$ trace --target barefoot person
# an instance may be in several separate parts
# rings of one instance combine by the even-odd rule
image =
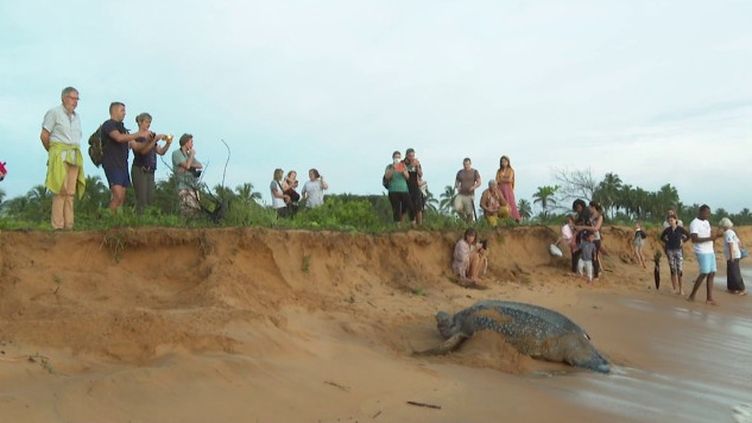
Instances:
[[[477,242],[470,256],[470,263],[468,271],[468,278],[473,281],[480,287],[481,276],[486,274],[488,266],[488,243],[486,240],[482,240]]]
[[[684,295],[682,280],[683,272],[683,252],[682,247],[683,243],[690,239],[690,235],[683,227],[678,225],[678,220],[676,216],[670,215],[668,218],[669,226],[661,233],[661,240],[664,244],[664,250],[668,258],[673,292],[680,295]]]
[[[480,259],[476,245],[477,234],[476,230],[472,228],[468,228],[461,239],[455,245],[452,267],[454,274],[458,277],[458,281],[461,286],[468,287],[480,287],[477,280],[472,279],[471,269],[477,272],[480,267]]]
[[[48,153],[46,182],[45,186],[54,194],[51,213],[51,222],[53,229],[72,229],[74,224],[74,197],[77,193],[80,199],[85,189],[85,178],[83,168],[83,157],[80,150],[80,141],[82,133],[79,114],[75,112],[79,99],[79,92],[74,87],[66,87],[61,94],[62,104],[48,111],[44,117],[40,138],[45,149]],[[4,167],[0,166],[3,170],[0,174],[0,181],[5,174]]]
[[[393,219],[394,223],[401,223],[406,213],[412,218],[415,214],[413,204],[410,197],[408,183],[409,175],[406,164],[402,161],[401,151],[394,151],[392,157],[392,163],[386,166],[384,176],[384,180],[388,181],[388,196],[393,212]]]
[[[644,257],[642,252],[644,244],[645,239],[647,238],[647,234],[643,231],[639,222],[637,222],[635,226],[635,232],[633,236],[632,244],[633,250],[633,255],[636,257],[643,268],[646,268]]]
[[[709,220],[711,213],[709,205],[703,205],[699,208],[698,215],[690,224],[690,236],[693,243],[693,248],[696,255],[700,273],[694,284],[692,291],[688,298],[689,301],[694,301],[696,294],[705,279],[707,287],[706,303],[712,305],[716,305],[712,295],[714,277],[717,270],[716,259],[714,251],[714,241],[719,238],[719,235],[713,233]]]
[[[484,212],[484,216],[489,226],[494,227],[498,226],[498,221],[501,216],[503,218],[508,216],[508,209],[506,203],[497,187],[497,182],[493,179],[488,182],[488,188],[481,194],[480,207]]]
[[[521,217],[516,204],[516,200],[514,192],[515,186],[515,171],[511,166],[509,158],[503,155],[500,159],[500,166],[496,174],[496,180],[500,190],[509,208],[509,213],[512,219],[519,223],[521,219]]]
[[[594,242],[594,235],[592,232],[584,231],[582,235],[584,240],[579,245],[580,254],[578,264],[578,274],[586,279],[589,284],[592,283],[594,276],[594,267],[593,263],[595,256],[596,246]]]
[[[729,218],[725,217],[721,219],[719,226],[724,230],[724,255],[727,265],[727,288],[730,293],[740,295],[746,295],[746,288],[741,273],[739,264],[741,257],[741,250],[743,247],[741,241],[733,229],[733,223]]]

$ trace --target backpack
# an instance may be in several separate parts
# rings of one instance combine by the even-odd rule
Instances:
[[[90,136],[88,141],[89,145],[88,153],[91,159],[95,166],[99,167],[102,163],[103,157],[103,143],[101,131],[101,124],[91,136]]]
[[[384,188],[388,190],[389,189],[389,185],[390,181],[386,176],[383,176],[382,179],[382,184]]]

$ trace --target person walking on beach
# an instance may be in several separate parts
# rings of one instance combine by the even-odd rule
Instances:
[[[420,162],[416,157],[414,148],[408,148],[406,151],[406,156],[404,161],[409,176],[407,182],[410,199],[413,207],[414,215],[411,217],[416,225],[421,225],[423,220],[423,213],[425,202],[424,196],[420,186],[423,179],[423,170]]]
[[[193,135],[185,133],[179,139],[180,148],[172,153],[172,163],[177,183],[178,196],[180,201],[180,207],[182,215],[187,218],[195,217],[201,209],[200,202],[198,195],[198,182],[203,165],[196,158],[196,150],[194,147],[194,142]]]
[[[62,104],[47,111],[43,120],[40,139],[48,155],[47,170],[45,186],[54,194],[51,213],[51,224],[54,230],[67,229],[72,229],[74,225],[74,197],[77,193],[80,199],[85,189],[85,179],[83,167],[83,156],[80,150],[80,142],[82,134],[80,117],[76,110],[79,99],[79,93],[74,87],[67,87],[62,90],[61,95]],[[5,177],[4,167],[0,166],[3,170],[1,176]]]
[[[324,193],[323,191],[328,189],[328,185],[317,169],[314,168],[309,170],[309,181],[306,181],[303,187],[302,193],[302,197],[307,208],[314,208],[323,205],[324,201]]]
[[[155,190],[155,173],[157,166],[157,154],[164,156],[169,149],[172,141],[172,136],[153,133],[150,129],[152,118],[149,113],[141,113],[135,119],[141,133],[144,131],[148,132],[148,137],[140,137],[135,140],[130,142],[130,146],[134,153],[134,159],[131,168],[131,177],[134,189],[136,202],[136,210],[138,214],[142,214],[145,208],[152,204]],[[161,140],[167,141],[162,147],[156,143]]]
[[[717,233],[713,233],[709,220],[711,213],[710,207],[704,204],[699,208],[698,215],[690,224],[690,236],[693,243],[693,248],[696,255],[700,274],[695,281],[691,293],[688,298],[688,301],[694,301],[695,295],[705,279],[707,287],[706,303],[712,305],[717,305],[712,296],[713,284],[714,277],[717,270],[716,259],[714,251],[714,241],[720,237]]]
[[[733,229],[733,223],[729,218],[725,217],[720,220],[719,226],[724,230],[723,239],[724,237],[724,255],[727,265],[727,288],[730,293],[738,295],[746,295],[746,288],[742,277],[739,263],[742,257],[741,252],[743,245]]]
[[[101,132],[103,152],[102,164],[111,192],[111,200],[108,207],[114,214],[125,203],[126,189],[131,185],[128,168],[129,143],[140,138],[149,138],[149,130],[142,130],[133,134],[128,134],[123,122],[126,115],[126,108],[123,102],[112,102],[109,107],[110,119],[104,122],[101,127]]]
[[[519,224],[521,217],[516,204],[516,200],[514,192],[515,186],[515,171],[511,166],[509,158],[503,155],[500,159],[500,166],[496,174],[496,180],[500,190],[509,207],[509,213],[512,219]]]
[[[393,221],[396,223],[401,223],[406,212],[411,218],[415,213],[409,193],[408,181],[409,175],[407,167],[403,161],[399,151],[394,151],[392,157],[392,163],[386,166],[384,175],[384,179],[388,182],[388,196],[393,212]]]
[[[646,265],[642,251],[647,234],[642,230],[640,222],[637,222],[635,226],[635,230],[632,241],[633,255],[636,257],[643,268],[646,268]]]
[[[678,225],[678,219],[673,215],[668,216],[669,227],[664,229],[660,238],[664,245],[664,250],[668,259],[671,276],[672,288],[673,292],[680,295],[684,295],[682,279],[683,273],[683,251],[682,249],[683,243],[690,239],[690,234],[682,227]]]
[[[454,208],[458,215],[468,223],[472,223],[475,219],[474,193],[476,188],[480,187],[481,183],[481,177],[477,170],[472,168],[472,162],[470,158],[463,159],[463,169],[457,172],[455,182],[455,187],[457,194],[454,200]]]

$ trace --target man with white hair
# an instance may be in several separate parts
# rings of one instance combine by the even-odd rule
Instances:
[[[47,172],[45,185],[54,195],[52,202],[51,221],[54,230],[72,229],[74,224],[74,212],[73,203],[75,193],[80,198],[83,194],[85,186],[85,178],[83,168],[83,157],[80,150],[80,142],[82,134],[80,116],[75,112],[79,99],[79,91],[73,87],[67,87],[62,90],[61,96],[62,104],[49,110],[44,116],[40,138],[45,149],[48,153]]]
[[[742,256],[741,252],[743,247],[741,241],[733,229],[733,223],[727,216],[720,220],[719,226],[724,230],[724,255],[727,265],[727,288],[730,293],[738,295],[746,295],[746,288],[741,273],[739,263]]]

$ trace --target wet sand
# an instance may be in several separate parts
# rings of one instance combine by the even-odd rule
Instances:
[[[716,280],[717,307],[687,302],[666,289],[654,291],[651,270],[644,270],[625,259],[617,231],[611,232],[606,276],[592,288],[566,274],[566,261],[540,255],[549,240],[531,229],[499,235],[487,291],[465,290],[449,282],[442,273],[430,274],[437,258],[451,248],[452,236],[412,234],[365,240],[345,235],[241,232],[224,231],[196,236],[197,251],[183,232],[136,235],[146,243],[157,243],[186,260],[175,262],[175,256],[153,257],[153,250],[130,245],[116,263],[101,246],[99,237],[73,234],[56,241],[67,256],[74,250],[80,259],[112,261],[105,280],[99,280],[74,266],[61,270],[52,266],[59,254],[22,234],[3,235],[15,248],[2,250],[0,293],[0,422],[255,422],[435,422],[562,421],[633,422],[742,422],[752,398],[752,299],[726,294],[723,278]],[[613,373],[604,375],[520,356],[495,336],[477,336],[449,357],[414,358],[410,353],[440,343],[432,315],[439,309],[454,312],[484,297],[532,302],[564,313],[588,331],[596,347],[614,363]],[[411,257],[423,275],[393,273],[389,254],[406,240],[423,245],[425,255]],[[301,267],[301,258],[313,242],[329,246],[307,261],[310,267]],[[158,272],[144,272],[135,264],[150,259],[161,266]],[[283,252],[266,248],[282,242],[288,246]],[[435,405],[441,409],[409,405],[407,401]],[[688,260],[687,280],[694,274],[694,263]],[[339,244],[348,245],[348,253],[338,252]],[[748,284],[752,276],[745,268]]]

